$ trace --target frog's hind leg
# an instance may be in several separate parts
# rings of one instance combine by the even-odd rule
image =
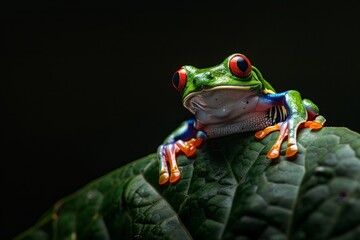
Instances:
[[[315,130],[317,129],[321,129],[325,123],[326,121],[325,117],[324,117],[319,113],[319,109],[311,100],[307,99],[303,99],[303,104],[305,107],[307,111],[308,116],[308,120],[304,123],[304,127],[306,128],[310,128]]]

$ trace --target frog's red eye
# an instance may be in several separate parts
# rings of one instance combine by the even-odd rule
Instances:
[[[172,78],[172,83],[174,87],[177,91],[182,92],[186,85],[187,78],[186,74],[186,70],[183,68],[181,68],[175,72]]]
[[[252,68],[249,59],[245,56],[241,54],[237,54],[232,57],[229,62],[229,67],[232,73],[233,74],[238,77],[243,78],[248,77],[250,73]]]

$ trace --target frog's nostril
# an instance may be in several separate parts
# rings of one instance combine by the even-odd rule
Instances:
[[[208,79],[213,79],[214,77],[212,73],[211,72],[207,72],[206,74],[205,72],[205,77]]]
[[[206,72],[204,73],[198,74],[198,75],[194,77],[193,82],[196,86],[203,87],[204,85],[206,86],[209,81],[210,80],[214,79],[214,77],[212,73],[210,72]]]
[[[194,78],[193,80],[193,84],[197,86],[200,86],[201,84],[201,80],[198,78]]]

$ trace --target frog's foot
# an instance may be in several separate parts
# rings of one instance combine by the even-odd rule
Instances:
[[[276,141],[270,150],[267,154],[267,158],[273,159],[278,157],[280,153],[280,149],[283,142],[286,137],[287,139],[287,147],[286,151],[285,156],[290,157],[295,155],[298,151],[296,136],[296,132],[293,131],[289,137],[289,132],[291,127],[289,128],[289,121],[285,121],[277,124],[273,126],[268,127],[255,133],[255,138],[262,139],[270,133],[276,131],[280,131]],[[326,120],[323,116],[319,115],[313,120],[307,121],[299,126],[314,129],[321,129],[323,126]],[[296,121],[299,122],[301,121]]]
[[[282,122],[277,124],[278,125],[280,125],[279,134],[274,144],[270,150],[267,154],[267,157],[271,159],[277,158],[279,156],[282,143],[287,136],[288,138],[289,131],[288,126],[288,122]],[[295,155],[298,150],[296,142],[296,139],[288,139],[287,148],[285,155],[285,156],[289,157]]]
[[[322,128],[326,120],[323,116],[320,115],[318,116],[313,120],[312,120],[305,122],[304,127],[306,128],[310,128],[315,130],[320,129]]]
[[[255,135],[258,139],[262,139],[270,133],[276,131],[280,131],[278,136],[275,142],[270,150],[267,154],[267,158],[273,159],[278,157],[280,153],[280,149],[283,142],[285,138],[287,138],[289,134],[288,123],[288,122],[284,121],[286,122],[281,122],[273,126],[270,126],[266,128],[255,133]],[[297,143],[295,138],[289,138],[287,144],[287,149],[285,155],[285,156],[290,157],[296,154],[298,150]]]
[[[159,183],[161,185],[166,183],[169,181],[172,183],[177,181],[181,178],[181,174],[176,161],[176,153],[180,150],[176,143],[171,143],[171,144],[163,145],[160,146],[158,152],[160,158]],[[170,175],[169,173],[168,164],[167,166],[168,162],[170,166]]]
[[[176,143],[177,147],[180,148],[181,151],[184,152],[187,157],[193,156],[195,153],[198,146],[200,146],[203,140],[202,138],[193,138],[188,141],[185,142],[181,140],[178,140]]]
[[[187,157],[193,156],[195,153],[198,146],[200,146],[203,141],[203,138],[193,138],[188,141],[184,141],[180,140],[174,143],[170,143],[165,145],[161,145],[158,150],[158,154],[160,159],[159,182],[160,185],[167,183],[169,180],[171,184],[172,183],[176,182],[181,178],[181,173],[178,167],[176,159],[176,154],[180,151],[184,152]],[[170,167],[170,174],[169,172],[168,163]]]

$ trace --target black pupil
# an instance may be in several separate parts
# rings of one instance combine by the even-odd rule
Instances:
[[[180,79],[180,75],[177,71],[174,75],[172,80],[174,85],[178,87],[179,85]]]
[[[248,66],[248,65],[247,61],[243,58],[239,57],[237,60],[237,65],[238,69],[239,69],[243,72],[245,72],[247,70]]]

